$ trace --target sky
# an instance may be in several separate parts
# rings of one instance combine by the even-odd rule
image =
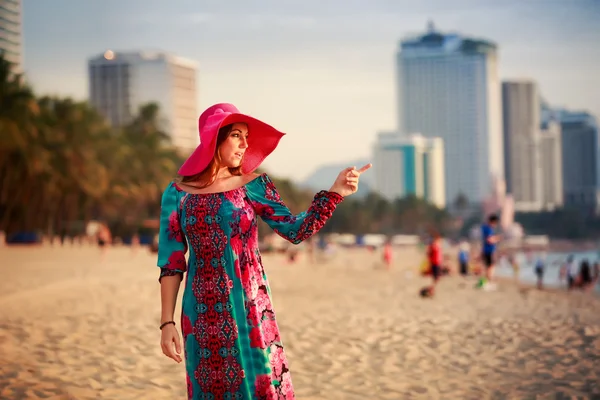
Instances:
[[[87,59],[110,49],[116,51],[159,50],[198,61],[198,113],[216,102],[228,102],[287,133],[264,165],[271,174],[302,180],[322,165],[369,157],[378,131],[396,129],[396,90],[395,59],[399,41],[406,36],[424,32],[428,21],[432,20],[438,30],[491,40],[499,45],[499,70],[501,79],[535,79],[543,96],[553,106],[589,111],[600,117],[600,0],[288,0],[210,0],[23,0],[24,48],[25,71],[36,92],[87,99]]]

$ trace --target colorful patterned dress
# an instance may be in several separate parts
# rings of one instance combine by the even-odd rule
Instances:
[[[289,369],[272,306],[269,286],[258,248],[257,215],[261,217],[274,231],[294,244],[298,244],[320,230],[342,200],[340,194],[324,191],[317,193],[309,210],[294,217],[282,201],[273,183],[264,173],[241,188],[219,193],[201,194],[188,194],[172,182],[162,196],[158,260],[158,265],[161,269],[160,277],[186,273],[182,305],[181,328],[184,342],[188,399],[295,399]],[[189,262],[184,258],[189,245]]]

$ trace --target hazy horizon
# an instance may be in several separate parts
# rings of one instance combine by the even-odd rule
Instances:
[[[487,0],[446,2],[441,0],[422,2],[385,0],[357,1],[332,0],[327,2],[310,0],[295,4],[266,0],[258,4],[249,4],[240,0],[199,5],[191,0],[168,4],[159,0],[99,1],[56,0],[52,2],[23,0],[25,71],[36,92],[87,99],[87,59],[110,49],[117,51],[160,50],[198,61],[198,112],[217,102],[232,102],[241,110],[274,125],[288,134],[264,165],[272,174],[302,180],[321,165],[368,157],[377,131],[396,129],[396,91],[395,60],[399,40],[407,35],[424,32],[430,19],[441,32],[454,32],[495,41],[499,47],[499,71],[502,79],[535,79],[543,96],[551,106],[590,111],[600,118],[600,75],[596,72],[600,62],[600,2],[596,0],[532,2],[505,1],[501,4]]]

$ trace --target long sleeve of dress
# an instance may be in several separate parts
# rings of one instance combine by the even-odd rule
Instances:
[[[325,224],[332,215],[338,204],[342,202],[343,197],[335,192],[321,191],[316,194],[308,210],[294,216],[281,199],[274,184],[266,174],[263,174],[246,187],[247,196],[255,211],[277,234],[294,244],[298,244],[316,234]]]
[[[159,280],[164,276],[182,274],[187,271],[185,254],[187,251],[187,243],[181,228],[180,217],[180,204],[181,192],[173,182],[166,189],[162,195],[158,244],[158,259],[157,264],[161,270]]]

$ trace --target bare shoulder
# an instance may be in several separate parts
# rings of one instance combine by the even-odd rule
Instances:
[[[257,173],[251,172],[253,173],[245,174],[242,177],[242,181],[244,185],[248,183],[261,176],[262,175]]]

